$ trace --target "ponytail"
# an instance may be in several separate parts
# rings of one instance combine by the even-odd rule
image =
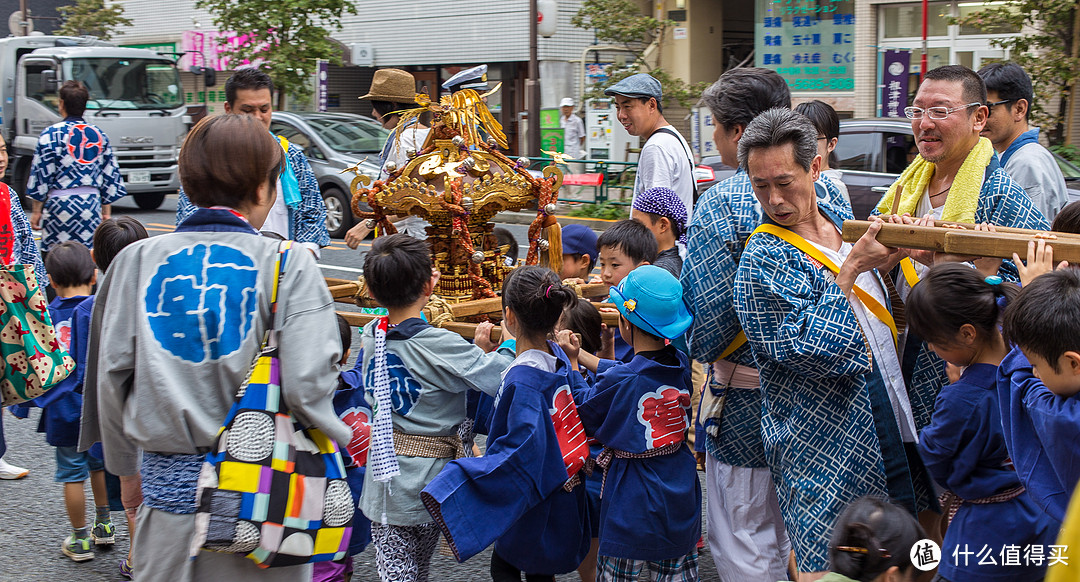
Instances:
[[[906,301],[905,310],[908,324],[912,332],[924,340],[933,343],[946,343],[952,340],[962,326],[969,324],[985,337],[997,334],[1005,305],[1020,292],[1016,285],[1005,282],[998,276],[985,277],[976,270],[962,263],[944,263],[934,266],[921,281],[914,286]]]
[[[556,274],[551,269],[534,265],[517,267],[504,282],[502,297],[503,306],[514,312],[523,333],[534,336],[545,337],[551,333],[565,310],[576,302],[579,297],[573,290],[563,285]]]

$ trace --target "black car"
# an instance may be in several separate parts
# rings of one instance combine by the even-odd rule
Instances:
[[[834,153],[837,160],[836,168],[842,171],[842,180],[848,189],[855,217],[865,219],[901,173],[918,153],[909,120],[900,118],[841,119],[838,144]],[[1065,177],[1070,202],[1080,198],[1080,169],[1058,155],[1054,155]]]

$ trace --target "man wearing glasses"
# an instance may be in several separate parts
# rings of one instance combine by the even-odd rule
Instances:
[[[950,65],[928,71],[911,106],[904,110],[910,120],[919,153],[879,202],[876,213],[890,213],[894,198],[902,187],[898,212],[909,225],[921,217],[967,223],[988,223],[1000,226],[1045,230],[1050,225],[1024,191],[1005,171],[989,139],[980,136],[988,117],[986,86],[974,71],[962,66]],[[936,395],[947,381],[944,363],[921,339],[907,332],[901,336],[904,378],[910,378],[909,391],[917,432],[927,425]],[[972,258],[920,251],[904,251],[896,279],[896,288],[903,298],[935,261],[964,261]],[[936,506],[931,493],[915,482],[916,506],[920,512]],[[1003,261],[997,274],[1010,281],[1019,281],[1016,269],[1011,261]],[[891,270],[889,264],[880,271]],[[922,520],[925,527],[933,524]]]
[[[935,219],[968,223],[987,222],[995,225],[1035,229],[1048,229],[1048,222],[1019,185],[1006,173],[989,139],[979,136],[987,124],[988,115],[986,86],[974,71],[962,66],[950,65],[928,71],[911,107],[905,108],[905,114],[910,120],[919,154],[891,187],[877,206],[877,213],[889,213],[895,195],[902,185],[899,213],[917,218],[929,215]],[[912,257],[929,267],[934,259],[931,254],[912,253]],[[1015,276],[1015,268],[1007,261],[1003,266],[1007,275]]]
[[[1010,63],[991,63],[978,71],[987,88],[989,115],[981,135],[989,139],[1000,157],[1001,163],[1006,171],[1027,193],[1037,208],[1051,221],[1068,201],[1066,185],[1063,175],[1052,153],[1038,142],[1039,128],[1031,128],[1028,121],[1033,95],[1032,80],[1018,64]]]

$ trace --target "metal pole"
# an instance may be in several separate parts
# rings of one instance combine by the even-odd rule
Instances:
[[[1080,86],[1075,78],[1071,81],[1068,102],[1066,124],[1066,133],[1064,143],[1070,146],[1073,142],[1072,136],[1076,112],[1076,102],[1080,97],[1077,93]],[[1080,6],[1074,8],[1074,16],[1071,57],[1074,62],[1080,55]]]
[[[538,27],[537,19],[538,13],[537,0],[529,0],[529,16],[530,20],[529,29],[529,61],[527,87],[528,117],[528,156],[540,156],[540,93],[538,63]]]
[[[928,0],[922,0],[922,52],[920,70],[920,76],[919,80],[921,84],[927,69],[927,62],[928,44],[927,40],[928,32]]]
[[[28,24],[29,26],[29,17],[26,0],[20,0],[20,12],[22,19],[20,26],[22,32],[21,36],[29,36]]]

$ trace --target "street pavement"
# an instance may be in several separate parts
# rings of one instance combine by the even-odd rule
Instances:
[[[113,548],[96,552],[95,559],[80,563],[73,562],[60,552],[61,543],[70,530],[63,503],[63,487],[53,480],[55,465],[54,449],[45,442],[44,435],[36,432],[39,411],[34,409],[29,419],[21,420],[3,411],[3,424],[8,450],[4,459],[12,464],[31,469],[27,477],[17,481],[0,481],[0,546],[5,554],[0,560],[0,582],[101,582],[123,580],[118,571],[118,562],[127,555],[129,544],[127,527],[120,512],[112,513],[117,532],[117,543]],[[437,551],[432,563],[430,578],[432,582],[483,582],[489,580],[490,549],[461,564]],[[323,249],[320,262],[325,276],[351,279],[360,274],[365,250],[370,247],[370,238],[357,250],[349,249],[340,239],[334,239],[329,247]],[[113,205],[113,216],[129,215],[141,221],[152,236],[172,231],[175,221],[175,196],[169,196],[160,209],[152,211],[138,209],[128,198]],[[354,582],[379,582],[373,547],[354,557]],[[707,547],[699,556],[700,580],[711,582],[719,581]],[[504,224],[521,243],[525,240],[528,225]],[[92,516],[92,494],[86,485],[88,518]],[[558,582],[580,580],[576,573],[557,577]],[[699,473],[704,498],[705,473]],[[350,306],[339,304],[339,309],[349,310]],[[360,340],[354,330],[354,345]],[[176,544],[186,544],[187,540],[178,539]],[[528,249],[522,248],[522,258]]]

